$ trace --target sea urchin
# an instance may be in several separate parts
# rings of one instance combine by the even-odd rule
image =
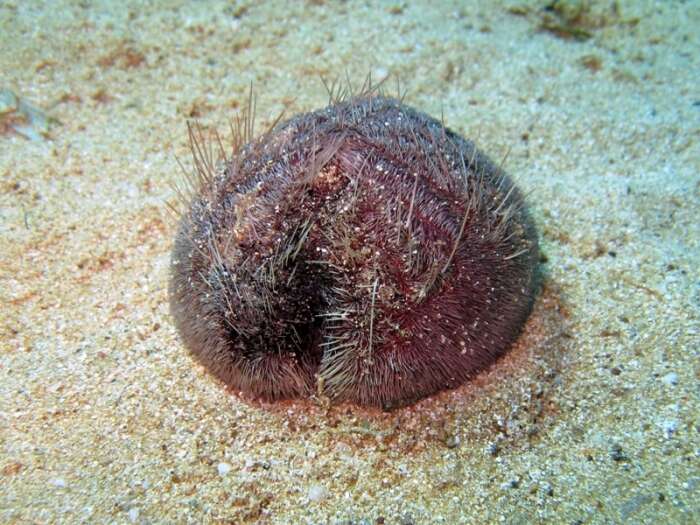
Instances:
[[[170,290],[171,310],[181,337],[194,356],[223,382],[244,393],[269,400],[308,396],[318,392],[332,399],[385,407],[405,404],[441,390],[457,386],[494,361],[515,341],[531,309],[536,286],[537,236],[520,192],[508,177],[472,144],[426,115],[371,90],[356,96],[332,97],[327,108],[292,118],[253,138],[251,109],[240,121],[232,156],[218,167],[196,131],[191,130],[193,156],[197,174],[174,244]]]

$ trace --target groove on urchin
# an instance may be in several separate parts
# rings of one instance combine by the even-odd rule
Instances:
[[[367,405],[396,406],[463,383],[506,351],[519,334],[531,308],[536,288],[537,236],[520,192],[506,174],[471,143],[443,126],[440,122],[370,88],[357,95],[333,96],[329,107],[276,123],[257,138],[253,138],[253,98],[234,129],[234,150],[220,166],[197,127],[188,128],[195,169],[173,249],[170,305],[180,335],[192,354],[221,380],[240,391],[269,400],[313,395],[320,388],[327,397]]]

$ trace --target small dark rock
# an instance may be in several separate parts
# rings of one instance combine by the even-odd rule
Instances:
[[[616,443],[610,446],[610,456],[612,460],[618,462],[627,460],[626,456],[623,452],[622,447]]]

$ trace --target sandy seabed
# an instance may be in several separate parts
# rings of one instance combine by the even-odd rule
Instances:
[[[0,6],[0,393],[0,520],[4,523],[397,523],[697,523],[700,519],[700,269],[700,7],[697,2],[589,2],[590,10],[571,12],[570,2],[323,2],[229,4],[225,2],[3,2]],[[303,401],[260,406],[227,391],[192,361],[176,337],[167,306],[169,254],[176,224],[165,206],[177,200],[171,185],[182,178],[175,158],[187,160],[186,119],[224,130],[254,84],[261,128],[284,109],[290,114],[324,106],[328,97],[319,78],[348,78],[359,83],[368,75],[401,79],[410,104],[444,120],[494,158],[507,156],[506,167],[526,192],[545,255],[543,292],[517,346],[495,366],[465,386],[389,413]]]

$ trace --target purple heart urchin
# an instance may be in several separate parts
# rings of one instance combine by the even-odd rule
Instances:
[[[268,400],[309,396],[317,392],[332,399],[385,407],[402,405],[444,389],[458,386],[505,352],[517,338],[529,314],[536,292],[537,236],[521,194],[508,177],[470,142],[444,127],[440,122],[395,100],[367,92],[359,96],[333,100],[327,108],[289,119],[253,140],[250,115],[242,121],[232,157],[217,169],[197,137],[191,142],[198,174],[175,240],[170,288],[171,309],[180,335],[193,355],[217,377],[236,390]]]

